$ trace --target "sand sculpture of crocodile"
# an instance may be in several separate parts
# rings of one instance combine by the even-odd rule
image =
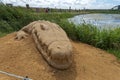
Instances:
[[[42,55],[44,58],[48,63],[49,64],[54,67],[58,69],[66,69],[70,67],[72,62],[72,46],[66,34],[62,28],[58,25],[54,23],[47,21],[41,20],[37,20],[39,21],[35,21],[22,28],[21,30],[17,32],[16,37],[16,39],[21,40],[19,39],[26,38],[28,34],[32,36],[35,42],[36,46],[36,47]]]

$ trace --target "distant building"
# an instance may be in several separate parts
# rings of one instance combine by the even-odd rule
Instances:
[[[30,9],[29,4],[26,4],[26,8],[29,9]]]
[[[13,7],[13,4],[7,3],[6,2],[6,6]]]
[[[120,10],[120,5],[116,5],[118,6],[115,6],[111,9],[114,10]]]
[[[120,10],[120,5],[118,5],[118,10]]]
[[[71,12],[71,5],[69,8],[69,12]]]

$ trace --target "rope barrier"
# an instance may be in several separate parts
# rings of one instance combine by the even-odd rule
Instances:
[[[7,72],[1,71],[0,72],[0,73],[5,74],[9,76],[11,76],[17,78],[24,80],[33,80],[27,77],[24,77],[13,74]]]

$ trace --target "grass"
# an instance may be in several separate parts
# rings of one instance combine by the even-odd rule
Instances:
[[[22,25],[23,26],[27,24],[31,21],[34,21],[35,19],[36,18],[32,18],[34,17],[29,14],[30,13],[28,10],[28,14],[24,12],[27,12],[25,11],[20,8],[17,8],[19,9],[9,7],[2,5],[0,5],[0,30],[1,34],[3,32],[9,33],[20,29]]]
[[[85,24],[79,25],[77,26],[72,23],[67,22],[69,21],[63,20],[59,23],[58,23],[66,32],[71,39],[74,40],[89,44],[95,46],[95,47],[103,49],[107,51],[112,54],[114,54],[119,60],[120,58],[120,28],[110,29],[105,30],[107,29],[105,29],[101,30],[94,26],[89,24]]]
[[[59,24],[66,32],[69,37],[73,40],[74,40],[89,44],[102,49],[106,50],[111,53],[120,58],[120,28],[110,29],[105,30],[107,29],[100,30],[96,27],[92,25],[83,23],[85,24],[79,25],[77,26],[72,23],[69,23],[66,19],[74,16],[78,14],[69,13],[65,12],[66,13],[36,13],[30,10],[25,9],[20,7],[8,7],[2,4],[0,6],[0,37],[4,36],[9,33],[16,31],[17,31],[26,25],[33,21],[38,20],[48,20],[55,23]],[[92,14],[92,11],[91,12]],[[112,12],[113,14],[113,11]]]
[[[59,14],[55,13],[51,14],[44,13],[38,14],[35,13],[30,10],[19,7],[15,8],[17,7],[11,7],[13,8],[3,5],[4,4],[0,4],[0,35],[2,35],[2,33],[9,33],[14,31],[18,31],[20,29],[24,26],[28,24],[33,21],[37,20],[41,20],[45,19],[43,20],[48,20],[56,23],[60,21],[60,19],[72,17],[76,14],[73,14],[65,13]]]
[[[94,10],[96,9],[91,10],[93,9],[89,10],[82,10],[85,11],[87,13],[98,13],[111,14],[120,14],[120,11],[118,10],[114,10],[110,9],[106,10],[102,9],[104,10],[100,9],[102,10],[96,10],[98,9]]]
[[[120,50],[116,49],[118,50],[114,49],[108,49],[107,51],[110,53],[115,55],[115,57],[116,55],[119,61],[120,59]]]
[[[105,29],[101,30],[94,26],[89,24],[85,24],[79,25],[77,26],[72,23],[70,23],[67,21],[62,20],[60,23],[58,23],[66,32],[71,39],[83,42],[94,46],[105,50],[112,48],[113,49],[120,49],[120,28],[110,29]]]

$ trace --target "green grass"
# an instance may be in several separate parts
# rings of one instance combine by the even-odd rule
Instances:
[[[111,10],[113,9],[103,10],[102,9],[100,10],[95,9],[97,10],[92,9],[94,10],[90,9],[92,10],[81,10],[87,13],[98,13],[111,14],[120,14],[120,10]]]
[[[85,24],[79,25],[77,26],[72,23],[69,23],[66,19],[74,16],[78,14],[77,13],[73,14],[74,13],[66,13],[68,12],[62,13],[36,13],[31,10],[28,10],[24,8],[18,7],[8,7],[2,4],[0,6],[0,37],[4,36],[9,33],[20,30],[23,27],[33,21],[38,20],[48,20],[55,23],[59,24],[66,32],[70,39],[74,40],[89,44],[94,46],[108,51],[112,53],[119,58],[120,58],[120,28],[99,30],[99,29],[94,26],[89,24]],[[92,11],[89,13],[93,13]],[[113,14],[113,11],[112,12]]]
[[[2,4],[0,4],[0,33],[1,31],[0,35],[2,33],[9,33],[14,31],[18,31],[20,29],[24,26],[28,24],[33,21],[37,20],[41,20],[45,19],[43,20],[48,20],[56,23],[60,21],[61,19],[66,18],[73,17],[75,14],[64,13],[60,14],[55,13],[51,14],[46,14],[48,13],[44,14],[46,13],[37,14],[30,10],[19,7],[15,8],[17,7],[8,7]]]
[[[65,20],[61,20],[58,24],[64,29],[69,37],[73,40],[79,41],[85,43],[95,46],[95,47],[103,49],[109,52],[110,53],[114,54],[116,57],[120,59],[120,28],[110,29],[105,30],[107,29],[105,29],[101,30],[94,26],[89,24],[85,24],[79,25],[77,26],[72,23],[69,23],[69,22]]]
[[[58,24],[63,28],[71,39],[83,42],[94,46],[105,50],[113,48],[111,49],[120,49],[120,28],[110,29],[105,30],[107,29],[105,29],[101,30],[94,26],[89,24],[85,24],[79,25],[77,26],[72,23],[69,23],[69,22],[65,20],[61,20]]]
[[[20,29],[22,25],[23,26],[27,24],[31,21],[34,21],[35,19],[36,18],[32,18],[34,17],[29,14],[31,12],[27,11],[29,13],[26,13],[26,11],[21,9],[22,8],[13,8],[2,5],[0,5],[0,32],[6,32],[7,33],[15,31]]]
[[[118,50],[114,49],[108,49],[107,51],[110,53],[115,55],[115,57],[116,55],[119,61],[120,59],[120,50],[116,49]]]

